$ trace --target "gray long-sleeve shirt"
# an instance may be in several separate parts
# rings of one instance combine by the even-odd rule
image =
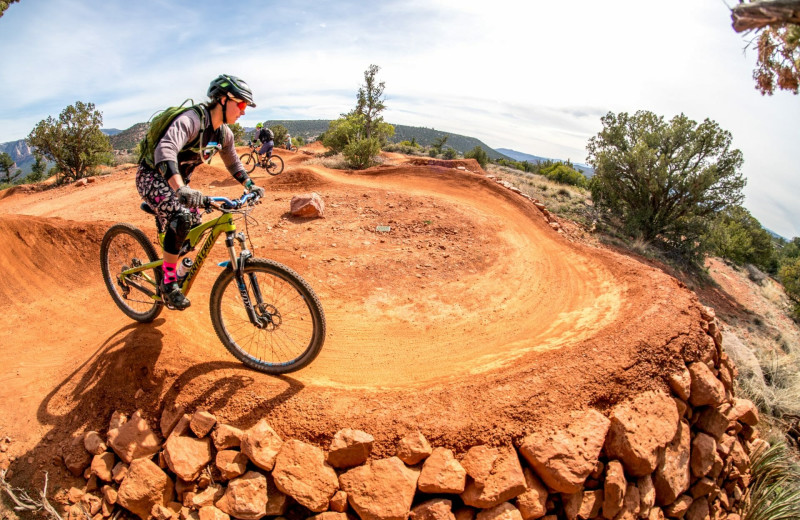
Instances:
[[[204,158],[189,148],[201,133],[200,148],[202,149],[215,139],[218,133],[211,125],[211,119],[208,109],[204,107],[205,113],[206,126],[202,127],[201,119],[195,110],[188,110],[174,119],[154,150],[154,160],[156,164],[162,161],[174,161],[178,163],[181,175],[186,181],[191,176],[191,172]],[[233,133],[227,125],[223,125],[220,129],[224,134],[222,140],[223,146],[219,153],[222,160],[231,175],[245,171],[236,153]]]

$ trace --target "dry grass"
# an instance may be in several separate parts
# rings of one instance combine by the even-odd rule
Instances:
[[[561,184],[550,180],[544,176],[534,174],[495,164],[488,164],[485,169],[487,173],[494,176],[515,186],[525,194],[538,200],[545,205],[550,212],[560,217],[569,219],[581,225],[587,229],[592,229],[596,222],[595,211],[591,200],[591,196],[588,190],[574,186]]]

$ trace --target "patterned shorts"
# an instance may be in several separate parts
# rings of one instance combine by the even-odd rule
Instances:
[[[163,232],[167,227],[168,223],[181,213],[188,213],[191,218],[191,227],[201,224],[201,216],[194,210],[190,211],[179,202],[174,190],[169,185],[161,174],[140,164],[136,176],[136,183],[137,191],[145,202],[155,211],[157,224],[159,232]]]

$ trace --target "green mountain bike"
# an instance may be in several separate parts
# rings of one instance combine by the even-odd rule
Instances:
[[[235,358],[253,369],[272,374],[293,372],[306,366],[316,358],[325,342],[326,322],[320,301],[310,285],[290,268],[272,260],[253,257],[247,246],[248,237],[242,232],[238,232],[234,220],[243,219],[247,227],[249,215],[259,198],[254,194],[245,193],[240,199],[232,200],[222,197],[208,197],[205,212],[220,211],[221,215],[192,229],[181,249],[181,257],[200,247],[191,266],[180,281],[184,295],[188,293],[216,240],[224,233],[230,259],[218,264],[222,269],[213,286],[210,296],[210,316],[216,335]],[[107,231],[102,241],[100,254],[102,273],[107,287],[116,305],[130,318],[143,323],[152,322],[162,311],[165,305],[159,291],[163,261],[144,232],[130,224],[118,222]],[[163,233],[159,233],[159,241],[163,243]],[[142,209],[152,212],[144,203]],[[237,255],[236,242],[240,249]]]

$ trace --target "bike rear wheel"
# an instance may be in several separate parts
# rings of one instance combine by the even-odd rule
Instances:
[[[268,174],[275,176],[279,174],[283,171],[284,167],[284,161],[280,156],[274,155],[268,160],[266,168]]]
[[[252,258],[247,260],[244,269],[245,290],[259,320],[266,325],[261,329],[252,323],[246,309],[233,269],[227,268],[217,279],[212,289],[210,301],[211,320],[218,337],[231,354],[247,366],[265,373],[278,374],[296,371],[306,366],[316,358],[324,343],[326,332],[326,322],[320,301],[309,285],[293,270],[272,260]]]
[[[240,155],[240,160],[244,168],[246,173],[250,174],[255,168],[257,163],[257,159],[253,153],[247,153]]]
[[[151,322],[163,311],[163,304],[150,296],[156,293],[156,285],[160,281],[161,269],[157,268],[130,276],[124,282],[120,277],[122,271],[158,260],[158,256],[153,245],[143,232],[130,224],[122,223],[113,226],[106,232],[101,244],[100,257],[102,274],[109,293],[117,306],[129,317],[139,322],[146,323]]]

